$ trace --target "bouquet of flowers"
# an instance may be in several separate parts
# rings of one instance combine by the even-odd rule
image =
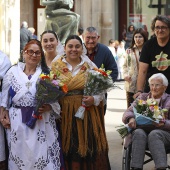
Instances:
[[[136,101],[136,105],[133,108],[133,113],[134,111],[135,118],[137,125],[148,125],[154,123],[152,122],[158,123],[161,121],[159,120],[164,121],[165,119],[165,118],[164,114],[169,111],[168,110],[163,108],[163,109],[159,107],[157,101],[151,98],[146,100],[137,99]],[[128,125],[121,125],[120,127],[119,125],[117,130],[122,138],[126,137],[131,131],[132,129],[129,128]]]
[[[42,116],[39,114],[38,110],[44,103],[48,103],[49,104],[54,102],[58,100],[66,94],[68,90],[67,87],[64,83],[57,79],[58,76],[59,78],[60,73],[57,71],[55,74],[51,71],[49,75],[41,74],[37,82],[36,89],[37,87],[35,98],[35,105],[36,105],[31,118],[26,124],[28,127],[33,128],[34,128],[35,124],[37,119],[42,119]]]
[[[86,81],[84,89],[84,95],[86,96],[90,96],[102,94],[106,93],[108,91],[114,87],[114,84],[112,79],[110,75],[112,71],[109,70],[105,71],[103,63],[101,67],[102,68],[97,69],[97,68],[92,69],[94,70],[89,70],[87,74]],[[75,115],[77,117],[81,119],[85,118],[84,117],[84,112],[87,107],[86,107],[84,103],[82,103],[82,107],[81,105]]]

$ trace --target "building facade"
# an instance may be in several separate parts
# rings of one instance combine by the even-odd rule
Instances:
[[[93,26],[97,28],[100,36],[100,42],[108,45],[109,39],[122,40],[122,33],[124,29],[128,27],[129,24],[133,24],[137,28],[141,27],[145,28],[149,33],[149,37],[152,33],[150,27],[152,19],[158,14],[170,16],[170,0],[104,0],[74,0],[74,6],[73,11],[80,15],[80,21],[79,25],[84,28],[89,26]],[[0,50],[4,51],[10,58],[13,64],[19,59],[20,34],[19,32],[22,21],[27,21],[29,26],[29,27],[33,27],[36,29],[36,33],[39,37],[43,30],[45,24],[44,7],[40,6],[39,0],[0,0],[0,18],[1,22],[0,27]]]

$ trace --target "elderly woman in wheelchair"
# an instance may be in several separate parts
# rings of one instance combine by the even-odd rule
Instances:
[[[166,108],[167,110],[164,115],[164,119],[160,120],[159,123],[153,123],[149,125],[138,125],[135,119],[133,108],[136,104],[136,100],[133,102],[131,106],[127,109],[123,115],[122,120],[125,124],[129,124],[128,125],[132,130],[133,128],[132,135],[132,140],[131,161],[130,166],[135,170],[142,170],[144,161],[146,146],[149,149],[155,164],[156,169],[159,170],[165,169],[168,167],[167,162],[167,158],[166,147],[170,146],[170,95],[166,93],[165,92],[168,85],[168,81],[166,77],[162,74],[161,73],[157,73],[157,74],[152,75],[149,80],[150,92],[148,93],[142,93],[139,95],[137,99],[147,100],[149,98],[156,100],[161,108]]]

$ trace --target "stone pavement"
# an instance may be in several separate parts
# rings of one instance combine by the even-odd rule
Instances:
[[[105,117],[106,132],[109,145],[109,157],[111,165],[111,169],[114,170],[121,170],[122,168],[122,144],[122,140],[115,128],[115,126],[122,124],[121,117],[122,119],[122,115],[126,108],[126,99],[124,87],[124,82],[116,82],[116,86],[117,85],[122,88],[122,90],[118,89],[114,89],[109,92],[108,93],[107,111]],[[152,170],[154,169],[154,165],[153,161],[145,165],[144,166],[144,170]]]

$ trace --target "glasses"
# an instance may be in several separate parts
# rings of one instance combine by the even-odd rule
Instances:
[[[142,36],[134,36],[135,39],[139,38],[137,39],[142,39],[144,37]]]
[[[159,31],[160,30],[165,31],[169,28],[165,26],[156,26],[155,29],[155,31]]]
[[[41,51],[35,51],[35,52],[32,50],[26,50],[25,52],[30,56],[32,56],[34,54],[37,56],[41,56]]]
[[[160,87],[164,85],[162,84],[149,84],[150,89],[151,88],[155,88],[153,87],[157,88],[161,88]]]

